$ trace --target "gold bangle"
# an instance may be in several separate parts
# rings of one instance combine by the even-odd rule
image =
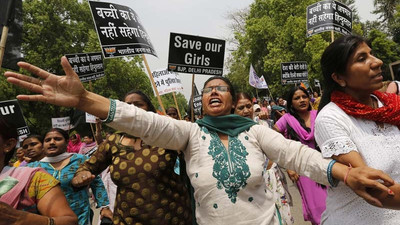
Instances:
[[[48,217],[48,225],[55,225],[54,219],[52,217]]]

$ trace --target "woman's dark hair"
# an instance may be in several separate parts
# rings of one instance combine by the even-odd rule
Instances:
[[[210,81],[218,79],[223,81],[228,85],[230,94],[231,94],[232,98],[232,103],[235,103],[236,101],[236,96],[234,88],[232,84],[229,80],[229,79],[226,78],[221,76],[215,76],[211,77],[204,83],[203,90],[204,88]]]
[[[32,134],[27,137],[22,141],[21,145],[23,145],[23,143],[27,140],[33,138],[37,138],[35,139],[39,140],[39,142],[43,144],[43,137],[40,135],[34,134]]]
[[[156,110],[154,106],[151,102],[151,101],[148,96],[141,91],[139,90],[132,90],[125,94],[123,101],[126,97],[132,94],[136,94],[140,96],[145,103],[146,103],[148,107],[148,111],[150,111],[156,113]]]
[[[292,104],[292,100],[294,95],[296,91],[301,90],[310,100],[310,96],[307,90],[300,86],[295,86],[297,87],[293,87],[288,94],[286,101],[287,101],[287,109],[288,113],[297,119],[302,127],[308,132],[310,132],[311,129],[309,128],[305,125],[305,121],[299,116],[297,112],[294,108]],[[287,134],[290,139],[294,140],[299,141],[298,135],[294,130],[288,123],[287,125]],[[310,103],[307,110],[309,111],[312,109]]]
[[[239,92],[239,94],[238,92],[236,96],[236,100],[235,104],[237,104],[237,102],[241,99],[248,99],[251,103],[252,101],[252,99],[249,94],[248,94],[244,92]]]
[[[4,118],[0,117],[0,136],[4,142],[10,139],[14,139],[18,140],[17,130],[15,126],[13,124],[7,123],[7,122]],[[14,154],[15,148],[14,146],[14,149],[13,149],[5,154],[4,163],[4,165],[8,165],[8,163],[11,159]]]
[[[176,108],[172,106],[170,107],[169,107],[165,110],[167,111],[171,109],[173,109],[177,114],[178,112],[177,108]]]
[[[331,75],[334,73],[339,74],[344,74],[349,61],[350,57],[361,44],[366,43],[369,47],[370,45],[368,41],[362,37],[355,35],[347,35],[339,38],[329,45],[322,54],[320,64],[321,64],[322,72],[324,78],[323,82],[325,87],[318,110],[320,111],[323,107],[331,101],[331,93],[336,90],[342,90],[342,88],[333,80]]]
[[[45,136],[50,132],[57,132],[61,134],[64,138],[66,143],[68,143],[69,137],[68,133],[66,131],[59,128],[52,128],[46,132],[44,136]]]

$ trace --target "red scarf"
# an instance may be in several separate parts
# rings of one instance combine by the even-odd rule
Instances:
[[[355,117],[373,121],[391,124],[400,127],[400,97],[395,94],[384,93],[377,91],[372,93],[382,102],[384,106],[376,109],[358,102],[351,96],[343,92],[338,91],[334,91],[331,95],[331,101],[335,103],[338,106],[347,114]]]

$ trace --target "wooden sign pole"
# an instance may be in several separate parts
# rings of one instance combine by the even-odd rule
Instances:
[[[91,123],[88,124],[90,125],[93,137],[96,143],[98,143],[97,141],[96,132],[94,131],[93,124]],[[92,93],[93,91],[93,89],[92,82],[90,79],[89,84],[89,89]],[[85,116],[86,118],[86,113]]]
[[[166,115],[166,112],[161,99],[156,86],[153,78],[152,73],[149,66],[146,58],[144,54],[142,54],[142,57],[144,62],[152,84],[153,88],[154,89],[159,103],[163,113]]]
[[[191,105],[191,122],[194,122],[194,86],[195,74],[192,74],[192,88],[191,101],[190,99]]]
[[[1,69],[2,62],[4,57],[6,44],[7,37],[9,29],[8,26],[4,26],[2,30],[2,33],[0,43],[0,67]]]
[[[172,92],[175,104],[178,114],[179,120],[183,119],[181,117],[181,116],[179,108],[176,97],[175,92]]]

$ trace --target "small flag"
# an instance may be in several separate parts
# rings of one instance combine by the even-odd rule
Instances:
[[[261,78],[258,77],[252,65],[250,66],[249,83],[249,84],[255,88],[260,89],[268,89],[268,86],[266,82],[264,77],[262,75]]]
[[[268,86],[263,75],[262,75],[260,79],[260,83],[258,88],[261,89],[268,89]]]
[[[253,87],[257,88],[257,83],[259,82],[259,78],[256,73],[252,65],[250,67],[249,80],[249,84]]]

